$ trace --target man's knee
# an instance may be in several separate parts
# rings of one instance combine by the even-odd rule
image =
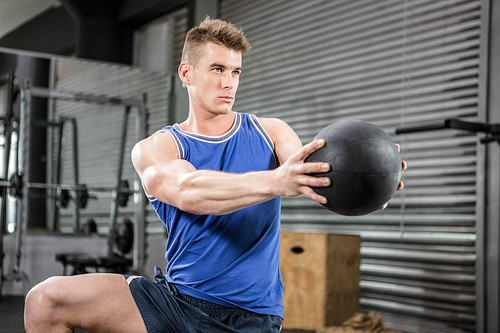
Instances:
[[[52,325],[56,319],[57,314],[56,309],[62,302],[63,292],[58,286],[60,277],[51,277],[31,289],[28,293],[25,300],[25,310],[24,317],[26,329],[34,325]]]

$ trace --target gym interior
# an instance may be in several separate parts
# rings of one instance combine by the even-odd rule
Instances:
[[[355,315],[379,319],[378,326],[358,330],[410,332],[499,332],[500,144],[500,2],[495,0],[425,0],[335,1],[313,0],[20,0],[0,2],[0,328],[0,332],[23,332],[23,298],[31,287],[51,276],[105,272],[132,273],[151,277],[154,266],[165,267],[164,249],[168,235],[147,201],[129,157],[134,144],[162,127],[184,120],[188,111],[187,92],[176,75],[186,31],[209,14],[242,27],[253,48],[243,56],[244,69],[234,109],[264,117],[275,117],[285,120],[306,144],[327,124],[347,119],[365,120],[384,129],[401,147],[401,156],[410,166],[402,176],[406,188],[393,196],[385,210],[355,217],[338,215],[303,197],[283,199],[281,256],[285,290],[285,332],[332,332]]]

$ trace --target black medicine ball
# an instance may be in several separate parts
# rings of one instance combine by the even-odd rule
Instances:
[[[324,147],[313,153],[307,158],[305,162],[328,162],[331,166],[331,171],[314,175],[320,177],[330,177],[331,185],[327,187],[317,187],[312,189],[329,200],[324,206],[328,209],[339,214],[350,216],[363,215],[377,210],[393,196],[401,179],[402,167],[400,154],[393,140],[384,130],[368,122],[356,120],[347,120],[337,122],[328,126],[319,132],[314,139],[323,139],[327,142]]]

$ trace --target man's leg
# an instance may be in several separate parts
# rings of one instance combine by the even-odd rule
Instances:
[[[71,276],[52,277],[34,287],[27,295],[25,309],[25,328],[28,333],[37,332],[71,332],[77,328],[90,332],[147,332],[145,325],[131,293],[126,279],[122,275],[116,274],[97,273]]]

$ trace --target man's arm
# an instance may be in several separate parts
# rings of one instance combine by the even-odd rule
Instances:
[[[319,178],[307,175],[311,173],[320,173],[328,170],[329,165],[324,163],[304,163],[305,158],[310,154],[324,145],[322,141],[313,142],[303,147],[293,131],[283,121],[264,125],[266,129],[273,133],[272,137],[275,141],[277,156],[282,164],[275,170],[252,172],[238,174],[207,170],[198,170],[189,162],[179,159],[177,148],[170,134],[162,132],[156,133],[136,144],[132,152],[132,159],[134,166],[142,181],[146,193],[153,196],[159,200],[191,213],[220,215],[229,213],[245,207],[263,202],[278,196],[295,196],[303,194],[319,202],[324,202],[325,198],[316,194],[309,186],[325,186],[329,184],[329,178]]]
[[[271,118],[261,118],[259,120],[273,140],[278,158],[284,168],[290,161],[297,157],[293,154],[300,150],[301,144],[300,140],[296,134],[286,123],[279,119]],[[311,199],[321,203],[326,204],[327,199],[319,195],[309,187],[314,185],[309,184],[309,186],[304,186],[301,188],[301,192]],[[407,169],[407,163],[403,159],[402,164],[402,173]],[[404,185],[402,181],[400,181],[397,189],[398,191],[403,189]],[[303,161],[311,152],[310,152],[303,158],[300,156],[299,161]],[[385,209],[389,203],[385,203],[381,208],[381,210]],[[330,171],[329,168],[322,170],[322,172]],[[399,144],[396,144],[399,152],[400,147]],[[300,164],[293,166],[300,168]],[[330,183],[328,182],[321,186],[325,186]],[[325,182],[326,178],[320,178]]]
[[[283,190],[284,192],[283,196],[288,196],[293,197],[302,194],[319,203],[326,204],[327,199],[313,191],[311,186],[318,187],[330,185],[330,178],[324,177],[315,179],[308,173],[318,173],[330,171],[330,165],[327,163],[304,163],[305,159],[313,152],[321,148],[325,144],[323,140],[312,142],[303,146],[298,136],[286,122],[276,118],[259,118],[259,120],[266,131],[273,141],[276,155],[278,159],[279,167],[276,171],[279,177],[283,179],[286,186]],[[315,164],[316,171],[310,171],[311,164]]]

